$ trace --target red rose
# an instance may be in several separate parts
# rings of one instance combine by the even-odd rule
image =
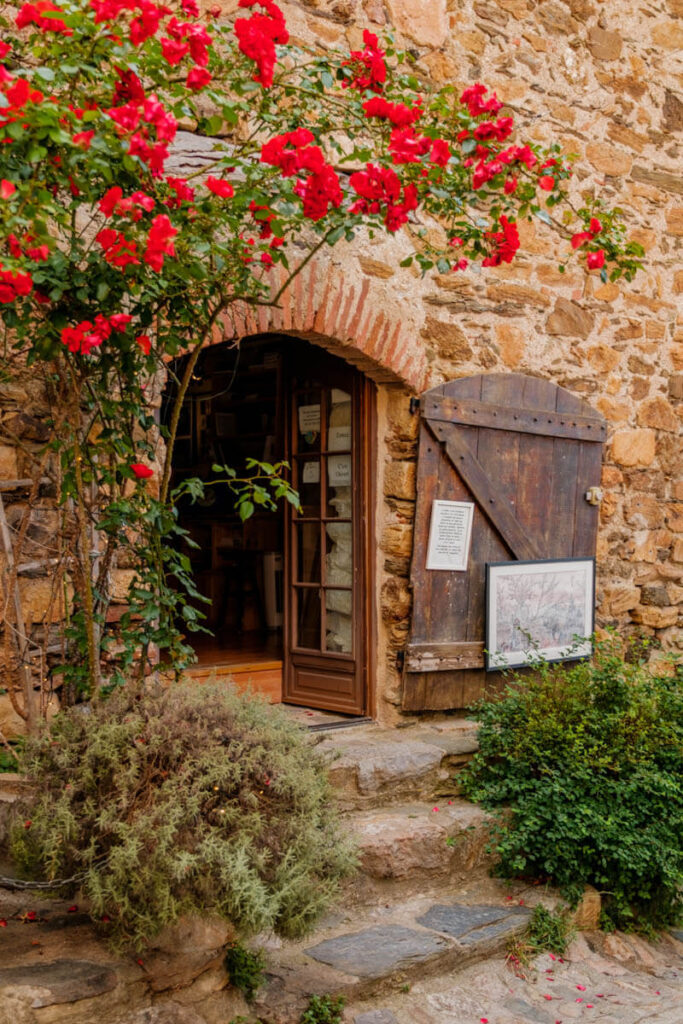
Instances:
[[[589,269],[598,269],[603,267],[605,262],[605,251],[601,249],[594,252],[591,252],[587,254],[586,262]]]
[[[186,79],[186,86],[190,89],[197,91],[202,89],[211,82],[212,76],[206,69],[196,66],[188,72]]]
[[[143,463],[134,463],[130,464],[130,468],[138,479],[145,479],[153,476],[155,471]]]
[[[214,194],[222,198],[228,199],[233,197],[234,193],[234,188],[229,182],[223,179],[219,179],[213,176],[209,176],[206,181],[207,188]]]

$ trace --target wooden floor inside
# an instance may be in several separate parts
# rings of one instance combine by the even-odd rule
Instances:
[[[193,644],[198,661],[187,669],[187,674],[198,681],[218,680],[229,677],[239,688],[249,689],[266,697],[272,703],[281,703],[283,680],[282,637],[277,631],[260,633],[245,633],[231,637],[229,643],[221,643],[218,637],[198,637]]]
[[[201,636],[192,639],[198,661],[186,670],[186,674],[199,682],[228,679],[239,687],[264,695],[272,703],[282,703],[283,670],[282,649],[282,637],[277,631],[271,631],[266,633],[246,633],[232,638],[230,643],[221,644],[217,637]],[[303,726],[314,730],[366,723],[366,718],[292,705],[286,705],[291,716]]]

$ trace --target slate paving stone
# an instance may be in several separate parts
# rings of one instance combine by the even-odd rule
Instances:
[[[381,977],[392,972],[429,959],[435,955],[450,948],[450,943],[442,937],[423,933],[400,925],[391,925],[372,928],[356,933],[343,935],[320,943],[306,951],[313,958],[343,972],[360,977],[370,978]]]
[[[526,907],[512,907],[477,905],[471,906],[459,904],[452,905],[434,905],[423,915],[416,919],[420,925],[450,935],[466,946],[475,942],[488,939],[515,929],[519,926],[520,918],[529,916],[530,912]]]
[[[117,986],[117,974],[105,965],[87,961],[62,959],[47,963],[0,969],[0,991],[6,987],[24,987],[44,990],[44,994],[36,995],[31,1005],[36,1008],[71,1002],[100,995],[112,990]]]
[[[354,1024],[398,1024],[398,1021],[393,1012],[387,1009],[379,1009],[364,1013],[354,1017]]]

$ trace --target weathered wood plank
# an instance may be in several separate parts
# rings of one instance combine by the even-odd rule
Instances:
[[[461,438],[456,425],[437,422],[433,423],[428,420],[436,438],[442,442],[450,460],[475,497],[483,512],[501,535],[516,558],[520,560],[538,559],[544,557],[535,543],[525,532],[516,517],[507,499],[501,496],[491,481],[487,472]]]
[[[572,553],[574,557],[591,557],[595,554],[599,521],[599,506],[592,506],[585,498],[586,491],[592,486],[599,486],[601,479],[602,447],[582,443],[580,447],[576,486],[576,506],[573,545]]]
[[[484,642],[465,642],[447,643],[439,642],[437,643],[410,643],[406,650],[406,659],[405,666],[407,671],[416,672],[478,668],[484,668]]]
[[[446,397],[433,396],[424,401],[424,415],[427,419],[516,432],[589,441],[602,442],[606,439],[606,423],[601,418],[572,414],[553,413],[534,409],[507,407],[501,405]]]

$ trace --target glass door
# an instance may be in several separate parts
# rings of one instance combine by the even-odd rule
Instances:
[[[360,425],[363,377],[342,361],[311,347],[292,367],[290,394],[290,460],[293,484],[300,494],[301,509],[290,510],[287,559],[288,595],[288,648],[286,652],[285,701],[333,710],[361,713],[366,710],[363,682],[363,557],[360,528],[363,498]]]

